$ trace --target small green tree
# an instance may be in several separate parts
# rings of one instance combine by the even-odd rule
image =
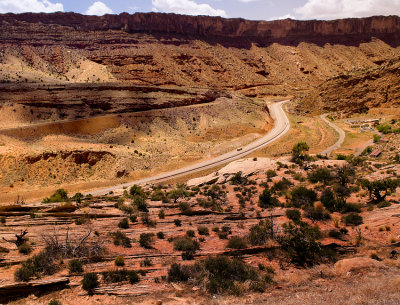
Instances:
[[[262,208],[270,208],[278,205],[279,203],[278,199],[274,196],[272,195],[272,191],[266,186],[262,193],[259,196],[259,206]]]
[[[96,289],[99,285],[98,275],[95,273],[85,273],[81,282],[82,286],[83,289],[87,291],[89,295],[93,294],[95,287]]]
[[[302,165],[304,162],[308,157],[309,156],[305,153],[309,150],[309,147],[307,143],[303,142],[299,142],[293,146],[292,151],[292,161],[298,164]]]
[[[308,174],[308,178],[310,182],[314,183],[321,182],[325,185],[329,184],[333,179],[333,177],[330,170],[328,168],[322,167],[318,167],[318,168],[314,170],[310,173]]]
[[[366,179],[362,179],[360,182],[362,188],[366,189],[369,193],[370,199],[377,203],[384,201],[386,197],[389,193],[393,192],[397,189],[396,188],[400,186],[400,179],[394,179],[389,178],[382,180],[370,181]]]

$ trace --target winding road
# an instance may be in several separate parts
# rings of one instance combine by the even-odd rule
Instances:
[[[341,147],[342,143],[344,142],[345,136],[345,132],[340,128],[336,125],[331,122],[326,118],[328,114],[324,114],[319,117],[325,122],[339,134],[339,138],[336,143],[326,149],[319,154],[329,156],[332,152],[333,151]]]
[[[269,106],[271,116],[275,121],[275,127],[263,137],[245,146],[234,151],[229,152],[209,160],[205,161],[189,166],[176,170],[164,173],[154,176],[127,183],[90,191],[84,194],[90,194],[97,196],[108,194],[111,191],[119,191],[124,188],[128,188],[135,184],[155,183],[197,172],[230,162],[243,157],[273,142],[283,136],[290,128],[290,122],[283,109],[283,105],[290,101],[286,100],[281,102],[275,103]]]

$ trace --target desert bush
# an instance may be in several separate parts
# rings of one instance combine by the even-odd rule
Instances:
[[[296,209],[287,209],[285,213],[288,219],[293,220],[291,221],[297,222],[301,220],[301,214],[300,210]]]
[[[218,256],[214,257],[210,256],[204,261],[204,267],[208,274],[207,279],[206,287],[209,293],[216,294],[225,293],[240,294],[240,289],[237,284],[240,283],[249,282],[250,289],[257,291],[263,291],[265,287],[264,283],[255,270],[255,269],[236,258],[231,258],[224,256]]]
[[[14,276],[16,281],[23,281],[27,282],[32,278],[40,278],[45,275],[52,275],[58,270],[58,266],[55,264],[54,259],[47,251],[43,251],[22,262],[21,266],[15,271]]]
[[[282,178],[282,180],[275,182],[271,189],[271,190],[275,192],[279,192],[287,190],[289,187],[293,185],[293,183],[289,180],[285,178]]]
[[[183,237],[178,237],[174,239],[174,249],[178,251],[196,251],[200,249],[198,242],[187,236],[181,236]]]
[[[317,205],[311,206],[306,208],[305,213],[306,217],[313,221],[313,222],[317,221],[330,219],[330,214],[326,211],[324,209],[322,204],[315,204]]]
[[[147,212],[141,214],[141,219],[143,224],[146,225],[150,227],[156,227],[157,222],[156,221],[151,219],[149,213]]]
[[[48,305],[62,305],[62,303],[60,301],[56,300],[51,300]]]
[[[259,206],[262,208],[270,208],[278,205],[279,203],[279,202],[276,197],[275,198],[272,194],[272,192],[267,186],[259,196]]]
[[[6,222],[6,217],[5,216],[1,216],[0,218],[0,222],[1,224],[5,224]]]
[[[65,202],[69,200],[66,190],[62,189],[57,189],[56,192],[49,197],[44,198],[42,201],[42,203],[52,203],[61,202]]]
[[[303,207],[311,206],[317,199],[317,194],[312,190],[305,188],[307,187],[301,186],[297,186],[292,190],[291,195],[292,199],[291,201],[293,206],[298,208]]]
[[[27,255],[31,253],[32,252],[32,248],[30,243],[29,242],[25,242],[19,246],[18,247],[18,252],[22,254]]]
[[[195,237],[195,231],[193,230],[188,230],[186,233],[187,236],[192,238]]]
[[[296,224],[290,222],[283,225],[284,234],[280,235],[278,239],[282,249],[286,254],[290,261],[295,264],[300,266],[313,265],[319,262],[323,255],[321,244],[317,240],[321,235],[319,228],[317,226],[313,227],[303,222]]]
[[[120,231],[117,231],[113,233],[112,232],[113,240],[114,245],[118,246],[122,246],[126,248],[130,248],[131,246],[131,242],[129,238],[124,233]]]
[[[175,226],[179,227],[179,226],[183,225],[182,224],[180,219],[174,219],[174,222]]]
[[[69,273],[71,274],[78,273],[82,273],[83,271],[83,263],[81,261],[77,260],[71,260],[68,265]]]
[[[94,289],[98,287],[99,285],[98,275],[95,273],[85,273],[81,282],[82,286],[83,289],[87,291],[89,295],[93,294]]]
[[[242,172],[240,171],[236,173],[235,174],[230,180],[231,184],[236,185],[241,185],[246,184],[247,180],[248,179],[242,176]]]
[[[140,211],[144,212],[148,212],[148,207],[145,198],[140,196],[136,196],[132,204],[135,207]]]
[[[137,221],[137,215],[131,215],[129,218],[132,223],[136,223]]]
[[[121,269],[121,270],[106,271],[102,272],[103,279],[105,283],[119,283],[124,281],[128,281],[132,284],[139,282],[139,276],[137,272],[132,270]]]
[[[315,169],[310,173],[308,174],[308,178],[310,182],[315,183],[321,182],[325,185],[326,185],[333,180],[333,177],[330,170],[327,168],[323,167],[319,167]]]
[[[264,245],[269,239],[273,238],[273,229],[269,220],[262,220],[257,224],[250,228],[249,234],[248,238],[251,245],[255,246],[256,245]]]
[[[157,233],[157,238],[162,239],[166,238],[165,237],[165,234],[164,233],[160,231],[160,232]]]
[[[342,220],[346,225],[352,225],[357,226],[362,224],[363,222],[363,220],[361,216],[355,213],[351,213],[351,214],[344,216]]]
[[[266,174],[268,178],[276,177],[277,175],[276,171],[275,171],[271,169],[269,170],[267,170]]]
[[[160,219],[164,219],[165,217],[165,211],[162,209],[161,209],[158,214],[158,215]]]
[[[121,267],[125,265],[125,261],[123,256],[119,256],[115,258],[114,262],[115,266],[120,267]]]
[[[145,194],[143,188],[139,186],[135,184],[135,185],[132,186],[129,190],[129,194],[134,197],[144,197]]]
[[[227,246],[227,248],[234,249],[243,249],[247,248],[247,243],[245,239],[241,237],[237,236],[232,236],[229,240]]]
[[[172,282],[187,282],[189,279],[194,278],[200,274],[202,270],[202,266],[198,263],[193,265],[182,265],[177,263],[173,263],[168,271],[167,281]]]
[[[128,229],[129,227],[129,225],[128,218],[124,218],[118,223],[118,227],[122,229]]]
[[[165,192],[160,189],[156,189],[156,191],[155,189],[151,196],[151,201],[163,201],[167,196]]]
[[[200,226],[196,229],[198,230],[198,234],[201,235],[209,235],[209,231],[208,227],[204,226]]]
[[[301,165],[309,158],[307,154],[305,153],[309,150],[309,146],[304,142],[299,142],[293,146],[292,151],[292,161],[296,163],[297,164]]]
[[[140,235],[139,242],[140,246],[147,249],[151,249],[152,247],[153,242],[153,238],[154,234],[152,233],[141,233]]]

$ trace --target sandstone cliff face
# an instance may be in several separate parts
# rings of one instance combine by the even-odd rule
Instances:
[[[124,13],[119,15],[91,16],[85,16],[73,13],[36,14],[28,13],[19,15],[7,14],[0,16],[0,24],[16,25],[21,22],[51,24],[71,27],[77,30],[90,31],[97,31],[120,30],[131,33],[172,34],[187,35],[196,37],[251,38],[260,43],[285,42],[290,43],[309,42],[313,41],[322,43],[329,42],[339,42],[356,43],[373,37],[388,39],[395,44],[400,35],[400,18],[396,16],[380,16],[358,19],[346,19],[330,21],[319,21],[315,20],[305,21],[298,21],[289,19],[273,21],[252,21],[241,19],[226,19],[219,17],[178,15],[174,14],[150,13],[138,13],[131,15]]]
[[[363,71],[355,71],[348,74],[344,74],[329,80],[312,90],[304,96],[298,99],[296,110],[311,113],[332,112],[336,115],[341,114],[347,114],[365,112],[372,108],[379,107],[400,107],[400,59],[396,58],[384,64],[380,68]]]
[[[214,17],[151,13],[145,13],[96,16],[85,16],[73,13],[29,14],[10,14],[0,15],[0,106],[7,113],[3,106],[10,103],[36,107],[31,115],[39,119],[74,117],[62,109],[70,109],[70,105],[83,107],[85,114],[92,115],[123,111],[141,110],[144,105],[157,105],[156,100],[168,107],[203,101],[203,93],[194,97],[189,88],[212,88],[219,91],[226,90],[252,97],[297,95],[319,85],[329,79],[354,71],[376,69],[399,54],[400,30],[400,18],[396,16],[328,21],[297,21],[293,20],[255,21]],[[125,86],[153,88],[145,94],[127,93]],[[175,88],[179,87],[180,93],[151,92],[156,87]],[[33,84],[39,84],[32,95],[26,88]],[[10,90],[10,84],[22,87],[20,92]],[[54,85],[66,87],[61,90],[47,90]],[[107,91],[95,87],[107,86]],[[71,83],[81,83],[72,87]],[[42,118],[36,117],[41,112]],[[316,106],[308,103],[311,108]]]

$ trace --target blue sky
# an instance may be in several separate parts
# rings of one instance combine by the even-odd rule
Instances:
[[[183,14],[221,16],[229,18],[239,17],[256,20],[266,20],[286,18],[301,19],[333,19],[349,17],[365,17],[375,15],[400,15],[400,0],[103,0],[99,1],[93,0],[0,0],[0,13],[12,12],[16,13],[27,12],[36,12],[71,11],[91,15],[102,15],[108,13],[118,14],[122,12],[134,13],[155,11],[160,12],[171,12]]]

